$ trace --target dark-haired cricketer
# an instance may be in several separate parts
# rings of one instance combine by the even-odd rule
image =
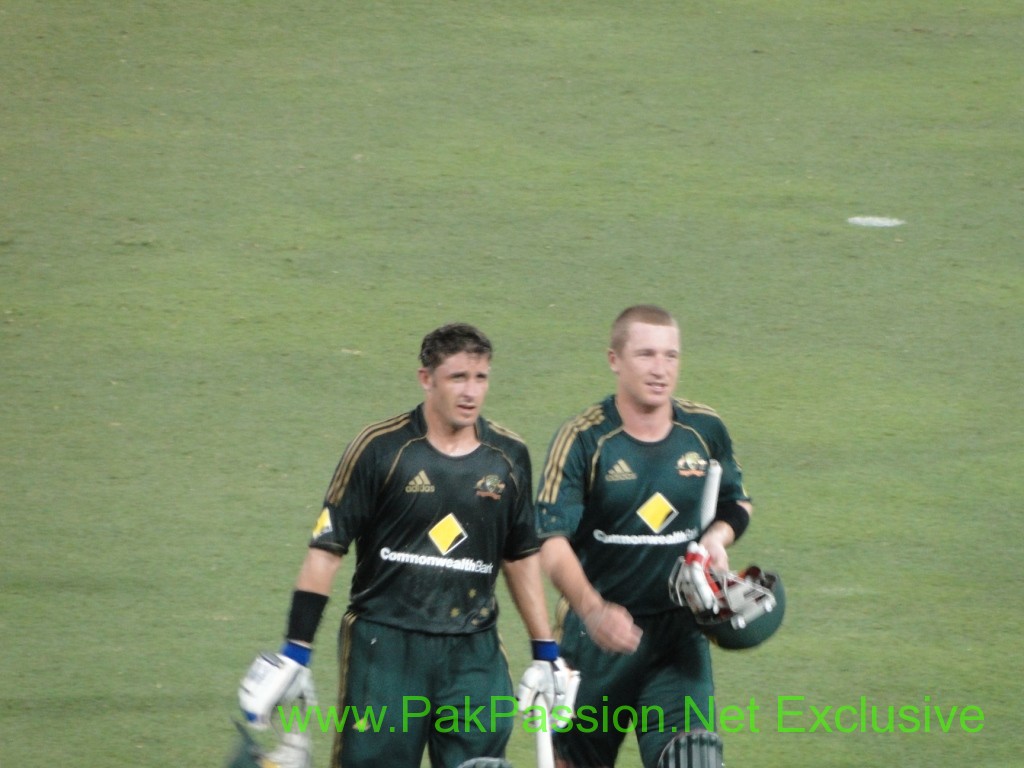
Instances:
[[[332,765],[353,768],[381,766],[419,768],[425,749],[432,765],[450,768],[475,757],[503,757],[516,709],[507,662],[497,632],[496,578],[501,569],[532,642],[535,661],[546,675],[541,686],[554,698],[557,654],[543,591],[533,508],[531,466],[527,447],[518,436],[481,415],[489,384],[492,349],[489,339],[473,326],[457,323],[438,328],[422,340],[418,378],[425,400],[411,411],[368,425],[345,449],[333,476],[294,590],[282,656],[308,666],[313,640],[343,556],[355,545],[356,559],[348,606],[340,628],[338,716],[347,718],[336,734]]]
[[[561,650],[567,662],[581,673],[575,727],[554,736],[559,766],[594,768],[613,765],[626,732],[626,723],[604,727],[604,715],[624,706],[649,716],[634,727],[644,766],[654,768],[672,737],[702,728],[700,717],[710,720],[709,698],[714,691],[708,642],[696,626],[692,613],[670,601],[666,582],[677,558],[698,538],[708,550],[716,567],[728,569],[726,549],[746,528],[752,509],[725,425],[713,410],[675,397],[680,354],[679,328],[672,315],[660,307],[639,304],[622,312],[613,324],[608,359],[617,380],[616,392],[563,424],[552,439],[538,491],[537,514],[542,546],[542,566],[562,595],[559,608]],[[723,465],[716,519],[701,536],[700,503],[710,459]]]

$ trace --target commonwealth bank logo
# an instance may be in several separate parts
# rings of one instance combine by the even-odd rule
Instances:
[[[614,465],[605,475],[606,482],[613,482],[633,480],[638,479],[636,474],[624,459],[619,459]]]
[[[442,555],[448,554],[468,538],[467,534],[453,514],[449,513],[448,515],[432,527],[428,534],[432,542]]]
[[[330,511],[328,507],[324,507],[316,523],[312,533],[312,538],[317,538],[324,534],[333,532],[333,527],[331,522]]]
[[[435,493],[435,486],[432,484],[424,470],[421,470],[416,476],[409,481],[405,488],[405,493]]]
[[[658,492],[640,506],[636,513],[655,534],[660,533],[678,516],[678,512],[662,494]]]

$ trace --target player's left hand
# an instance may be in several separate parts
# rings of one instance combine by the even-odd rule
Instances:
[[[696,616],[709,615],[719,612],[720,607],[718,586],[711,573],[711,557],[709,552],[704,546],[692,541],[688,546],[686,555],[679,558],[669,578],[669,586],[670,598],[677,604],[691,609]]]
[[[524,673],[517,690],[517,699],[519,710],[524,711],[534,704],[537,699],[550,711],[556,710],[561,714],[566,714],[572,711],[580,681],[579,672],[570,668],[562,657],[558,656],[558,645],[553,641],[533,641],[534,660]]]
[[[729,570],[729,559],[725,544],[712,534],[703,536],[699,545],[704,549],[707,557],[707,563],[710,568],[721,572],[725,572]]]

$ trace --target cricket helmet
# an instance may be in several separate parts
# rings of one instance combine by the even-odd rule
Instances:
[[[659,757],[656,768],[724,768],[722,739],[716,733],[707,731],[678,733],[665,747]]]
[[[696,542],[690,542],[685,555],[679,558],[669,577],[669,597],[675,603],[691,610],[699,627],[710,640],[722,648],[731,650],[750,648],[761,644],[778,630],[784,616],[786,599],[781,579],[777,573],[764,571],[755,564],[740,572],[722,571],[712,567],[708,550]]]
[[[756,647],[771,637],[781,626],[785,614],[786,599],[783,583],[778,573],[763,571],[754,564],[741,572],[727,577],[726,593],[728,605],[716,615],[697,617],[702,630],[711,642],[724,649],[739,650]]]

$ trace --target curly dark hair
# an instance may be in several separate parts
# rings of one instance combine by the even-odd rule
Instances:
[[[490,358],[493,353],[492,344],[485,334],[475,327],[465,323],[450,323],[436,329],[425,336],[422,342],[419,357],[421,364],[431,371],[443,363],[445,359],[453,355],[463,352],[473,355],[481,355]]]

